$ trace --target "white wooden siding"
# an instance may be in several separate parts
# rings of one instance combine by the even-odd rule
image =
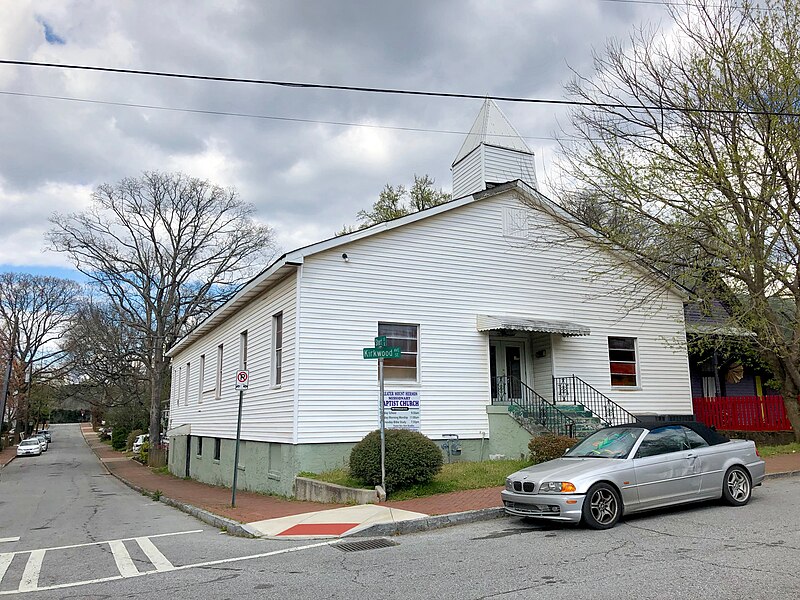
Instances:
[[[343,246],[306,257],[303,268],[299,336],[297,442],[304,443],[355,441],[378,426],[376,362],[361,359],[361,348],[372,345],[379,321],[419,324],[419,385],[386,383],[386,390],[420,390],[422,431],[432,437],[455,433],[464,438],[478,438],[489,429],[485,408],[489,400],[488,335],[476,331],[476,314],[492,314],[572,321],[592,328],[591,336],[572,338],[553,336],[552,357],[555,375],[577,374],[630,410],[645,412],[692,412],[680,297],[667,291],[654,303],[628,312],[614,287],[635,279],[623,270],[599,279],[584,276],[599,263],[593,246],[582,243],[571,249],[552,243],[547,236],[559,229],[547,215],[536,211],[532,221],[542,238],[531,244],[503,237],[503,207],[518,208],[515,192],[508,192]],[[621,391],[609,389],[607,336],[632,335],[638,338],[642,389]],[[340,257],[346,250],[349,262]]]
[[[453,167],[453,173],[452,177],[453,183],[453,198],[460,198],[481,191],[485,188],[483,173],[483,162],[482,155],[484,146],[480,145]]]
[[[484,167],[483,182],[502,183],[518,179],[526,182],[533,188],[537,187],[534,155],[508,149],[489,146],[484,146]]]
[[[187,362],[191,363],[188,400],[188,405],[183,401],[182,388],[173,386],[170,407],[171,428],[191,423],[192,435],[228,438],[235,438],[238,401],[238,392],[234,391],[235,375],[240,366],[240,333],[248,330],[248,368],[250,375],[249,389],[245,392],[242,425],[242,439],[291,443],[294,436],[295,317],[296,276],[292,275],[280,282],[270,291],[173,357],[173,379],[180,379],[179,372],[185,376]],[[283,311],[283,339],[282,382],[280,388],[273,388],[270,382],[272,345],[272,316]],[[205,353],[205,385],[202,404],[198,402],[199,357]],[[223,343],[222,389],[218,399],[216,389],[217,349]]]

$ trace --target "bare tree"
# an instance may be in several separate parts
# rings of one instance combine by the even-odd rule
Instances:
[[[141,177],[124,179],[114,185],[100,185],[93,194],[91,207],[82,213],[53,216],[49,239],[53,248],[68,253],[78,270],[85,274],[119,314],[121,323],[135,331],[141,345],[141,359],[147,370],[150,396],[150,435],[153,440],[159,439],[162,398],[169,365],[165,351],[205,316],[234,295],[257,268],[274,255],[273,236],[269,228],[254,221],[254,207],[242,201],[236,191],[178,173],[145,172]]]
[[[0,274],[0,329],[6,342],[5,347],[10,348],[2,353],[2,361],[6,367],[10,359],[12,367],[9,389],[14,401],[9,403],[9,412],[14,411],[18,415],[20,403],[26,401],[31,382],[35,380],[43,382],[57,377],[65,372],[64,353],[61,342],[74,316],[82,288],[75,281],[53,277],[8,272]],[[15,343],[11,348],[7,342],[13,339]]]
[[[622,235],[611,238],[641,262],[700,281],[719,283],[716,294],[729,294],[736,325],[755,332],[763,355],[780,381],[789,419],[800,441],[800,322],[797,318],[800,305],[800,79],[796,66],[800,50],[800,3],[796,0],[767,0],[760,8],[746,0],[699,0],[695,3],[669,5],[673,28],[663,35],[646,28],[635,31],[628,44],[609,42],[604,52],[595,56],[595,71],[590,77],[577,74],[567,88],[572,97],[586,104],[574,112],[572,121],[580,142],[562,146],[566,179],[607,206],[621,211],[659,234],[658,244],[636,244]]]

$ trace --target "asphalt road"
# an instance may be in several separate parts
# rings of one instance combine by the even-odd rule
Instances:
[[[347,552],[330,543],[291,541],[247,540],[226,536],[179,512],[132,492],[105,473],[83,442],[76,428],[54,428],[54,443],[43,457],[16,460],[0,472],[0,539],[19,536],[19,541],[0,542],[0,595],[28,598],[87,598],[132,597],[168,599],[267,598],[295,599],[354,598],[450,599],[577,598],[758,598],[796,597],[800,586],[800,478],[773,480],[756,490],[751,504],[740,509],[708,504],[629,518],[610,531],[598,532],[572,527],[547,526],[509,518],[394,538],[390,547]]]

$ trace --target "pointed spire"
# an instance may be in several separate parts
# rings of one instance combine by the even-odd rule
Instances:
[[[487,97],[451,168],[453,180],[453,197],[457,198],[476,193],[494,185],[515,180],[522,180],[535,189],[538,189],[534,154],[517,131],[494,102]]]
[[[454,161],[453,166],[465,157],[482,143],[503,148],[529,153],[532,152],[523,139],[493,100],[487,98],[484,103],[472,127]]]

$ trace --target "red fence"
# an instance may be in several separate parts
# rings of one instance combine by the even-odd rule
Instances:
[[[782,396],[730,396],[726,397],[703,397],[693,398],[695,419],[707,425],[713,426],[720,430],[747,431],[790,431],[792,428],[786,414]]]

